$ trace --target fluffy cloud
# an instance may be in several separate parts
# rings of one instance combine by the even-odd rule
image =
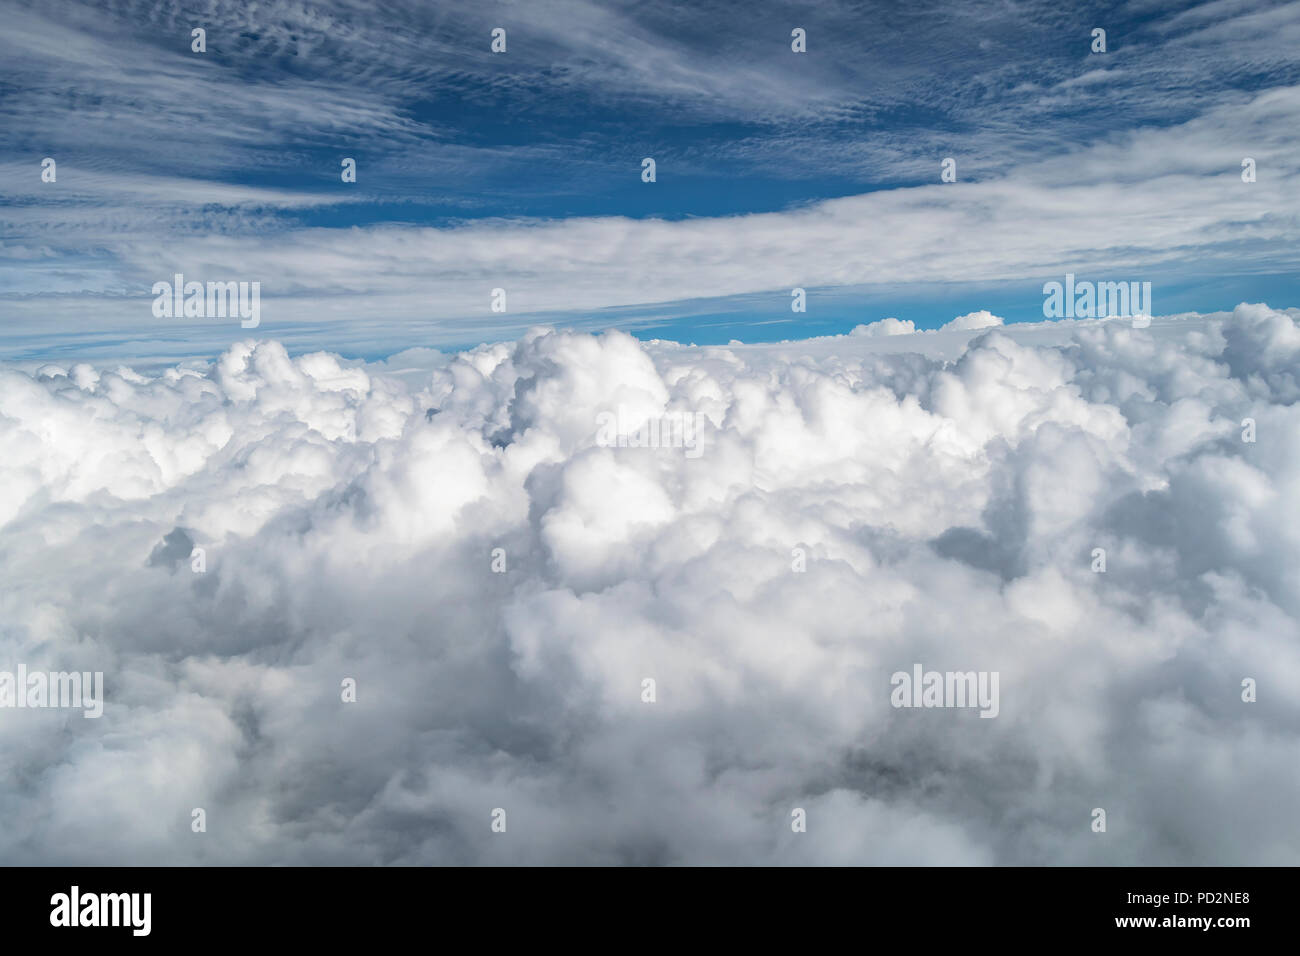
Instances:
[[[877,321],[857,326],[849,333],[854,336],[874,337],[911,334],[916,331],[914,323],[910,320],[900,320],[894,317],[888,317]]]
[[[942,329],[961,330],[977,330],[1004,325],[1003,319],[986,310],[979,310],[955,318],[943,326]]]
[[[809,346],[698,348],[543,330],[453,356],[412,354],[368,367],[321,353],[292,357],[275,341],[241,343],[208,367],[148,374],[82,365],[0,370],[0,668],[104,670],[107,702],[99,721],[65,710],[1,710],[0,858],[17,863],[1300,863],[1289,809],[1300,797],[1300,527],[1288,519],[1300,488],[1300,329],[1294,315],[1245,304],[1230,315],[1137,331],[1120,322],[987,329],[970,315],[931,336],[856,334]],[[1000,713],[890,707],[890,675],[913,667],[1000,673]],[[701,415],[700,456],[679,447],[606,447],[596,441],[602,413],[636,424]],[[1242,678],[1259,680],[1258,703],[1241,701]],[[1108,833],[1090,831],[1092,808],[1107,809]],[[190,832],[193,807],[207,810],[208,833]],[[924,353],[962,334],[954,358]],[[793,808],[807,811],[808,833],[790,831]],[[489,829],[496,807],[507,810],[507,833]],[[341,701],[343,679],[356,679],[357,702]],[[1106,573],[1092,571],[1094,548],[1107,550]],[[207,570],[191,571],[191,549],[203,548]],[[1249,417],[1259,440],[1240,439]]]

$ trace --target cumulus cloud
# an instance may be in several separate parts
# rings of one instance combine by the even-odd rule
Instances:
[[[910,320],[900,320],[894,317],[888,317],[877,321],[856,326],[849,334],[853,336],[874,337],[912,334],[916,331],[914,323]]]
[[[1185,321],[1172,333],[1115,323],[1061,324],[1019,336],[974,312],[932,336],[846,336],[818,347],[698,348],[544,329],[449,357],[417,352],[368,366],[321,352],[293,357],[276,341],[242,342],[209,366],[149,373],[84,365],[0,370],[0,667],[105,671],[106,705],[99,721],[63,710],[1,710],[0,857],[15,863],[1300,863],[1290,808],[1300,799],[1300,528],[1288,518],[1300,487],[1300,330],[1292,314],[1243,304],[1228,316]],[[1000,713],[891,707],[890,676],[914,666],[1000,673]],[[633,424],[702,415],[699,457],[676,447],[605,447],[595,441],[600,415],[620,411]],[[963,331],[968,337],[951,359],[908,348]],[[1108,833],[1090,831],[1092,808],[1108,811]],[[194,807],[207,810],[208,833],[190,832]],[[1258,703],[1241,701],[1244,677],[1259,681]],[[507,833],[490,831],[493,808],[507,811]],[[791,832],[792,809],[807,811],[807,833]],[[344,678],[356,680],[356,703],[340,699]],[[1107,550],[1106,573],[1092,571],[1095,548]]]
[[[955,318],[940,328],[946,330],[977,330],[1004,325],[1003,319],[986,310],[979,310]]]

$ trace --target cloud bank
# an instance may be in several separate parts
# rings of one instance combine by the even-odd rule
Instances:
[[[1230,314],[1137,331],[1122,321],[1004,329],[980,312],[929,335],[863,334],[769,347],[698,348],[544,329],[453,356],[415,352],[366,366],[320,352],[292,358],[277,341],[241,342],[209,366],[150,373],[90,365],[0,368],[0,666],[105,672],[105,707],[98,721],[69,710],[0,710],[0,858],[12,863],[474,864],[478,863],[1297,864],[1300,853],[1290,810],[1300,798],[1300,526],[1290,519],[1300,487],[1300,326],[1292,314],[1244,304]],[[890,675],[914,666],[1000,673],[1000,713],[890,707]],[[614,412],[635,423],[695,412],[705,419],[699,458],[672,447],[600,447],[597,419]],[[1258,681],[1258,702],[1242,702],[1242,679]],[[1090,829],[1096,807],[1108,812],[1107,833]],[[791,831],[793,809],[807,812],[807,833]],[[192,809],[202,807],[208,831],[192,832]],[[491,830],[495,808],[506,811],[506,833]]]

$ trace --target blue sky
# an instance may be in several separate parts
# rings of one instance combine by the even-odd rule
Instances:
[[[263,337],[372,358],[413,346],[457,347],[510,337],[539,322],[698,342],[759,341],[838,333],[892,314],[927,329],[982,307],[1015,322],[1041,319],[1042,284],[1072,272],[1084,278],[1152,281],[1156,312],[1215,311],[1248,300],[1298,306],[1300,5],[1245,2],[1061,5],[1053,3],[655,3],[518,0],[496,3],[4,3],[0,53],[0,359],[208,356],[250,333],[227,319],[155,319],[150,286],[181,271],[188,279],[261,282]],[[790,312],[790,288],[808,289],[808,312]],[[340,181],[341,158],[357,159],[357,183]],[[957,183],[940,183],[942,158],[957,160]],[[507,313],[489,310],[490,291],[507,289]],[[40,181],[42,158],[57,160],[57,182]],[[207,52],[191,51],[191,28],[206,29]],[[656,159],[657,182],[641,182],[642,158]],[[1242,158],[1256,159],[1257,182],[1241,182]],[[793,28],[807,31],[807,53],[791,52]],[[506,53],[490,52],[495,27],[506,29]],[[1091,52],[1093,29],[1106,30],[1107,52]]]

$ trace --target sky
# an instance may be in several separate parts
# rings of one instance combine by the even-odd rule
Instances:
[[[245,334],[228,320],[155,318],[151,287],[180,271],[188,280],[260,282],[263,333],[299,352],[321,347],[372,360],[409,347],[459,348],[512,338],[536,323],[706,344],[833,335],[891,315],[933,329],[959,315],[987,308],[1013,322],[1042,319],[1043,284],[1071,274],[1103,281],[1151,281],[1157,314],[1230,309],[1243,300],[1295,306],[1299,220],[1294,132],[1300,119],[1300,23],[1295,3],[936,4],[620,2],[68,4],[4,2],[0,51],[0,358],[211,358]],[[793,288],[806,289],[807,311],[791,312]],[[356,182],[342,182],[342,159],[356,160]],[[943,159],[955,160],[956,182],[941,182]],[[1256,181],[1242,182],[1242,159],[1255,159]],[[56,160],[56,181],[42,181],[42,159]],[[792,51],[793,29],[805,30],[806,53]],[[655,182],[641,181],[645,157],[656,160]],[[495,288],[507,291],[505,312],[491,311]],[[194,27],[205,29],[205,52],[192,51]],[[491,51],[495,28],[505,29],[505,52]],[[1105,30],[1106,52],[1093,52],[1095,28]]]
[[[630,2],[65,4],[0,2],[0,815],[0,863],[38,865],[1295,865],[1300,862],[1300,530],[1300,243],[1300,5],[1241,2],[1112,5]],[[1150,283],[1150,315],[1044,318],[1045,286],[1070,276],[1082,283]],[[191,282],[258,284],[259,316],[165,314],[152,290],[178,273]],[[906,707],[897,679],[970,673],[995,699]],[[95,707],[14,694],[20,673],[101,675]]]

